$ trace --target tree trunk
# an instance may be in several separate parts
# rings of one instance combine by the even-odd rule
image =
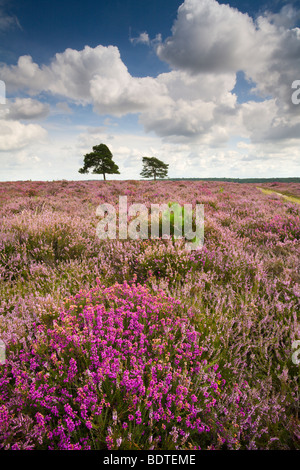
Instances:
[[[104,180],[106,180],[106,177],[104,172],[103,175]]]

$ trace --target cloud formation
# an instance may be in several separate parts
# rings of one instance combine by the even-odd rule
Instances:
[[[68,49],[55,55],[48,65],[38,64],[28,55],[20,57],[16,65],[0,65],[0,77],[5,80],[9,93],[20,92],[27,93],[29,98],[17,98],[11,105],[6,121],[7,136],[15,125],[16,136],[24,135],[24,142],[29,142],[33,135],[43,135],[41,126],[30,128],[16,121],[42,118],[48,114],[50,108],[36,99],[40,93],[52,95],[62,102],[65,110],[69,110],[67,102],[80,105],[91,105],[96,113],[102,115],[125,116],[129,113],[138,113],[140,122],[148,133],[154,132],[164,143],[197,145],[212,149],[224,148],[233,137],[247,140],[247,144],[240,146],[239,151],[251,152],[251,160],[255,160],[255,144],[259,155],[276,153],[280,145],[280,154],[283,159],[282,147],[289,148],[289,155],[295,155],[300,136],[300,122],[299,109],[291,101],[293,80],[300,78],[300,29],[293,26],[300,12],[291,6],[285,6],[278,14],[267,12],[255,19],[227,5],[220,4],[215,0],[185,0],[180,7],[170,37],[163,41],[159,34],[153,41],[146,32],[130,40],[134,44],[142,44],[154,47],[159,58],[170,65],[171,70],[154,77],[135,77],[130,74],[120,55],[119,49],[114,46],[85,47],[81,50]],[[252,94],[258,98],[240,104],[234,91],[239,70],[254,84]],[[7,148],[20,145],[21,137],[12,137],[4,139]],[[192,161],[197,152],[191,152],[188,158]]]
[[[279,13],[274,14],[267,12],[255,20],[228,5],[219,4],[216,0],[185,0],[179,9],[177,18],[172,29],[172,35],[159,45],[156,50],[160,59],[168,62],[175,72],[184,72],[198,81],[199,86],[203,85],[202,76],[207,80],[208,75],[221,76],[226,73],[235,75],[239,71],[243,71],[247,79],[255,84],[251,92],[262,100],[262,104],[249,100],[248,104],[239,105],[235,102],[234,111],[221,105],[226,93],[233,103],[232,88],[223,89],[222,99],[218,98],[214,114],[214,123],[223,121],[225,134],[232,131],[234,127],[242,136],[250,138],[252,142],[274,141],[300,138],[299,127],[299,110],[291,101],[292,92],[291,87],[294,80],[300,76],[300,29],[293,26],[300,16],[300,11],[289,5],[284,6]]]
[[[33,61],[31,56],[20,56],[17,65],[8,66],[4,65],[0,70],[2,76],[7,85],[7,89],[11,92],[22,89],[27,91],[29,95],[37,95],[42,92],[46,92],[73,100],[76,104],[93,104],[96,111],[102,114],[113,114],[117,116],[140,112],[150,106],[157,95],[163,101],[165,92],[161,84],[151,77],[132,77],[129,73],[127,68],[121,59],[118,48],[113,46],[105,47],[100,45],[94,48],[87,46],[81,51],[67,49],[62,53],[56,54],[49,66],[42,65],[41,67]]]
[[[70,99],[79,104],[92,104],[96,112],[103,115],[108,114],[123,116],[129,113],[140,113],[142,123],[147,131],[153,131],[161,137],[181,136],[185,138],[201,137],[211,129],[221,111],[231,114],[236,102],[236,96],[231,93],[236,81],[235,73],[212,74],[207,73],[194,76],[184,71],[174,71],[154,77],[132,77],[121,59],[118,49],[112,46],[91,48],[87,46],[81,51],[68,49],[64,52],[56,55],[49,66],[38,66],[29,55],[20,57],[17,65],[2,67],[1,74],[7,84],[9,91],[24,89],[32,96],[46,91],[54,95]],[[32,108],[34,103],[38,113],[37,100],[17,102],[14,107]],[[12,116],[16,115],[17,109],[11,109]],[[42,107],[40,113],[47,112]]]
[[[8,103],[8,112],[5,118],[12,120],[31,120],[40,119],[46,117],[49,113],[50,109],[49,105],[45,104],[33,99],[29,98],[16,98],[12,103]]]
[[[157,82],[166,90],[165,94],[168,98],[168,102],[162,103],[157,99],[156,105],[143,112],[140,119],[147,131],[153,131],[162,138],[171,137],[172,140],[180,138],[185,139],[197,139],[201,141],[205,140],[208,133],[214,132],[214,137],[218,140],[220,135],[216,132],[216,128],[220,121],[225,121],[227,117],[236,114],[236,96],[230,92],[234,87],[236,82],[236,78],[235,74],[201,74],[197,76],[192,76],[183,71],[174,71],[157,76]]]
[[[161,60],[168,62],[175,69],[187,70],[192,73],[206,72],[213,73],[236,72],[245,68],[249,59],[253,60],[255,56],[255,38],[256,30],[253,21],[250,17],[227,5],[221,4],[214,0],[185,0],[178,10],[178,16],[172,28],[172,35],[157,47],[157,53]]]
[[[18,150],[23,148],[31,144],[43,141],[47,138],[47,133],[45,129],[40,126],[36,124],[30,124],[26,125],[21,123],[17,121],[11,121],[0,119],[0,151],[9,151]]]
[[[246,14],[242,13],[228,5],[220,4],[215,0],[185,0],[178,10],[178,16],[172,29],[172,36],[157,46],[157,53],[160,58],[169,63],[175,70],[185,70],[192,74],[212,72],[219,73],[244,71],[247,77],[256,83],[255,91],[263,97],[276,97],[290,106],[290,90],[293,80],[300,75],[300,29],[292,26],[300,15],[300,11],[289,5],[283,7],[279,13],[275,14],[266,13],[258,17],[255,21]]]
[[[161,43],[162,39],[162,37],[160,33],[156,35],[154,39],[150,39],[149,34],[145,31],[141,33],[140,33],[138,37],[130,37],[130,42],[135,45],[140,44],[150,46],[155,46],[160,43]]]
[[[133,44],[143,44],[150,45],[150,38],[147,32],[143,32],[142,34],[141,32],[139,36],[134,38],[130,38],[130,42]]]

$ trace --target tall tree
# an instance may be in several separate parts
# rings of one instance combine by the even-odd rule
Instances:
[[[164,178],[168,176],[168,170],[169,164],[166,164],[160,160],[155,157],[143,157],[142,162],[143,160],[143,168],[141,173],[139,174],[144,178],[149,178],[153,177],[154,181],[157,178]]]
[[[112,159],[113,155],[109,149],[104,143],[99,145],[93,146],[93,152],[89,153],[84,156],[84,166],[79,169],[79,173],[83,174],[88,173],[91,169],[93,174],[102,174],[105,181],[106,179],[106,174],[120,174],[119,168]]]

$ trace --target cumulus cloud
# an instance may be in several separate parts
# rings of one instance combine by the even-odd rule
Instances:
[[[185,0],[178,10],[178,16],[172,29],[172,36],[157,46],[157,53],[160,58],[169,63],[173,68],[188,70],[193,73],[204,72],[235,72],[243,68],[249,59],[249,55],[255,57],[255,26],[251,18],[228,5],[220,4],[214,0]]]
[[[248,134],[253,143],[263,143],[272,142],[276,145],[278,145],[278,141],[285,141],[284,145],[296,144],[295,140],[299,140],[300,132],[300,115],[296,116],[282,115],[277,109],[275,100],[270,100],[260,103],[251,102],[242,104],[242,113],[245,129],[250,133]]]
[[[276,98],[279,106],[285,111],[294,112],[295,109],[291,101],[291,86],[294,80],[300,76],[300,29],[296,28],[288,29],[269,22],[267,17],[260,16],[257,20],[258,30],[258,40],[261,46],[257,46],[257,60],[247,64],[244,68],[247,77],[250,77],[252,81],[256,83],[254,90],[262,97],[270,96]]]
[[[17,65],[8,66],[4,64],[0,68],[0,74],[3,80],[5,81],[8,92],[14,92],[20,90],[24,90],[30,94],[37,94],[42,91],[44,87],[47,89],[49,80],[47,79],[45,82],[46,77],[45,75],[36,63],[33,62],[31,56],[21,56],[18,60]]]
[[[30,124],[26,125],[21,123],[17,121],[9,121],[2,119],[0,121],[0,151],[9,151],[21,149],[33,143],[39,142],[45,140],[47,136],[46,130],[40,126],[35,124]]]
[[[227,116],[231,116],[236,113],[236,96],[230,92],[234,87],[236,82],[236,78],[235,74],[223,74],[217,75],[208,73],[192,76],[183,71],[174,71],[157,76],[156,80],[165,90],[165,94],[169,100],[163,103],[156,99],[155,106],[150,107],[142,113],[140,119],[147,131],[153,131],[158,135],[162,137],[183,138],[183,140],[194,138],[201,140],[214,128],[214,132],[218,123],[222,122],[223,126]],[[218,139],[216,131],[214,135],[217,141]]]
[[[289,5],[284,6],[279,13],[274,14],[267,12],[261,15],[255,20],[228,5],[220,4],[215,0],[185,0],[178,10],[178,15],[173,27],[171,36],[157,46],[156,51],[159,58],[169,63],[175,72],[184,72],[201,87],[208,82],[208,75],[214,73],[213,77],[233,74],[235,76],[238,71],[244,71],[246,78],[254,84],[252,92],[266,101],[262,104],[250,103],[242,107],[235,103],[231,87],[224,89],[221,85],[221,92],[214,111],[214,122],[223,120],[225,133],[238,128],[256,142],[265,139],[276,139],[297,138],[298,127],[297,118],[299,114],[298,109],[291,101],[291,86],[294,80],[300,76],[300,29],[293,26],[300,16],[300,11]],[[225,96],[231,105],[224,105]],[[198,123],[200,131],[201,115]],[[190,116],[193,120],[194,113]]]
[[[96,77],[112,78],[116,75],[119,76],[126,72],[127,69],[121,60],[119,52],[117,48],[112,46],[107,47],[99,46],[93,49],[87,46],[81,51],[67,49],[62,53],[57,53],[51,62],[49,66],[44,65],[40,66],[32,61],[32,56],[21,56],[18,61],[17,65],[5,66],[1,67],[1,75],[6,83],[9,91],[14,91],[21,88],[33,95],[42,92],[48,92],[69,98],[81,104],[90,103],[90,81]]]
[[[238,135],[257,143],[265,141],[295,139],[299,138],[298,108],[291,103],[291,83],[300,76],[300,29],[294,27],[293,18],[297,17],[298,12],[295,8],[286,6],[277,14],[265,13],[255,20],[228,5],[220,4],[215,0],[185,0],[178,10],[178,15],[172,30],[172,35],[163,42],[159,36],[152,41],[146,31],[137,38],[133,38],[131,42],[150,45],[156,43],[157,56],[171,65],[172,71],[153,77],[135,77],[130,74],[120,55],[118,48],[113,46],[86,47],[82,50],[68,49],[55,55],[48,65],[39,65],[29,56],[20,57],[17,64],[0,66],[0,76],[5,80],[9,93],[18,90],[26,91],[31,96],[38,96],[42,91],[55,95],[65,103],[70,100],[77,104],[92,105],[95,112],[102,115],[124,116],[129,113],[138,113],[144,129],[172,142],[191,141],[213,147],[224,146],[232,136]],[[46,111],[38,101],[32,99],[15,101],[11,111],[10,119],[23,119],[43,116]],[[246,77],[253,82],[253,93],[260,95],[261,103],[251,101],[239,105],[234,89],[239,70],[244,71]]]
[[[100,45],[94,48],[87,46],[81,51],[70,49],[55,55],[49,66],[40,66],[34,62],[30,56],[23,56],[19,58],[17,65],[8,66],[4,65],[0,70],[1,75],[7,84],[8,90],[13,91],[20,89],[24,89],[31,95],[47,92],[68,98],[79,104],[93,104],[97,112],[104,114],[108,113],[120,116],[129,113],[135,113],[140,112],[152,103],[157,95],[161,100],[166,99],[163,87],[153,77],[132,77],[121,59],[118,48],[113,46],[104,47]]]
[[[157,46],[157,54],[163,60],[168,62],[174,69],[185,70],[193,74],[209,72],[219,73],[244,71],[247,78],[256,83],[254,91],[264,97],[276,97],[292,111],[290,90],[292,82],[300,75],[300,28],[293,27],[295,19],[300,18],[300,11],[289,5],[284,6],[279,13],[275,14],[266,13],[258,17],[255,21],[246,14],[242,13],[228,5],[220,4],[215,0],[185,0],[178,10],[178,16],[172,30],[172,36]]]
[[[45,104],[33,99],[29,98],[16,98],[8,107],[8,112],[5,119],[18,120],[23,120],[40,119],[46,117],[49,113],[50,108],[49,105]]]
[[[167,90],[164,84],[160,83],[155,79],[151,77],[142,77],[144,78],[133,77],[127,72],[122,75],[109,78],[100,77],[98,76],[91,80],[91,95],[95,110],[101,114],[113,114],[116,116],[121,116],[130,113],[137,113],[142,112],[154,106],[158,101],[161,106],[166,105],[170,100],[167,94]]]

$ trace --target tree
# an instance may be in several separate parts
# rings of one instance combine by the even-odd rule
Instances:
[[[168,168],[169,164],[166,164],[160,160],[155,157],[143,157],[142,162],[143,160],[143,165],[144,165],[141,173],[139,174],[144,178],[148,178],[153,177],[155,181],[156,179],[157,178],[163,178],[167,177],[168,173]]]
[[[111,152],[105,144],[101,144],[99,145],[93,146],[93,152],[89,153],[84,156],[84,167],[79,169],[79,173],[83,174],[88,173],[91,168],[93,174],[102,174],[105,181],[106,179],[106,174],[120,174],[119,168],[112,159],[113,156]]]

